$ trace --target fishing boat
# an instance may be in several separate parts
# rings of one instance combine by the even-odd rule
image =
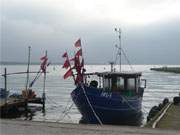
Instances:
[[[76,76],[74,79],[75,80],[76,88],[72,91],[71,95],[72,99],[80,113],[82,114],[82,118],[80,121],[81,123],[98,124],[122,124],[135,125],[139,125],[141,121],[142,112],[141,111],[142,101],[144,90],[146,86],[146,81],[141,79],[142,73],[133,71],[121,71],[121,53],[122,49],[120,44],[120,46],[116,46],[118,49],[118,54],[120,57],[120,71],[117,71],[114,69],[113,62],[111,62],[111,71],[100,72],[86,73],[82,65],[78,66],[79,61],[79,55],[75,55],[75,59],[77,58],[78,60],[75,61],[75,68],[77,72],[73,77]],[[119,40],[121,32],[116,29],[119,33]],[[144,85],[142,86],[141,81],[144,81]]]

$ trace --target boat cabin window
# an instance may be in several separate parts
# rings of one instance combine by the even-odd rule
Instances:
[[[103,80],[103,87],[105,90],[109,90],[118,92],[129,91],[137,91],[139,86],[139,78],[134,77],[134,78],[127,77],[113,76],[114,77],[110,76],[112,77],[104,77]]]
[[[127,78],[127,90],[135,90],[136,88],[136,81],[135,80],[137,79],[133,78]]]
[[[117,89],[119,90],[123,90],[124,88],[124,78],[120,77],[117,77]]]
[[[103,88],[106,90],[110,90],[112,85],[111,80],[111,78],[104,78],[103,81]]]
[[[106,90],[119,91],[124,90],[124,86],[126,86],[124,84],[125,82],[123,77],[110,77],[112,78],[108,77],[110,78],[106,77],[103,79],[103,88]]]

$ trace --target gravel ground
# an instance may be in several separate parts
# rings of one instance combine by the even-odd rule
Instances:
[[[48,122],[40,122],[28,121],[12,120],[8,120],[0,119],[0,131],[1,135],[163,135],[161,134],[168,135],[180,135],[180,130],[168,130],[152,129],[136,127],[120,126],[103,125],[103,126],[95,125],[91,125],[71,124],[58,123]]]

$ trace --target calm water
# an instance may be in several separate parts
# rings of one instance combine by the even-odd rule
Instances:
[[[41,112],[37,112],[33,118],[34,121],[57,121],[66,123],[70,122],[73,123],[77,123],[81,117],[80,113],[78,111],[72,101],[70,97],[70,93],[75,87],[71,78],[64,80],[62,76],[66,71],[60,67],[62,66],[56,65],[52,65],[48,67],[48,72],[46,83],[46,93],[47,97],[46,102],[46,112],[45,117]],[[142,109],[144,116],[144,123],[147,116],[148,111],[150,110],[152,106],[157,105],[167,96],[171,101],[174,96],[177,96],[180,91],[180,74],[168,73],[158,72],[154,71],[150,71],[150,67],[161,67],[161,65],[134,65],[134,71],[141,71],[143,74],[142,78],[147,79],[147,87],[145,90],[143,100],[143,109]],[[8,88],[10,91],[10,93],[19,92],[25,88],[25,81],[26,75],[14,75],[12,76],[8,76]],[[110,71],[110,66],[104,65],[86,65],[87,72],[106,71]],[[26,71],[26,65],[7,65],[7,72],[9,73],[11,72]],[[38,96],[42,96],[43,78],[42,75],[32,88],[35,90]],[[36,71],[40,68],[38,65],[34,65],[30,67],[31,71]],[[129,66],[123,64],[122,69],[126,70],[130,70]],[[0,87],[4,87],[4,81],[2,77],[1,78]],[[31,73],[30,80],[36,75]],[[3,72],[4,66],[1,66],[1,73]]]

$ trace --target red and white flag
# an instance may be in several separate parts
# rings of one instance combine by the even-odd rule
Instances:
[[[44,56],[40,58],[41,62],[41,66],[40,64],[41,69],[45,74],[46,70],[47,64],[48,59],[47,56]]]
[[[68,59],[66,59],[66,61],[64,63],[62,68],[66,68],[66,69],[70,67],[70,63]]]
[[[80,38],[75,42],[74,46],[77,47],[81,47],[81,39]]]
[[[66,51],[62,56],[64,58],[68,57],[68,55]]]
[[[73,73],[71,69],[71,67],[64,75],[64,79],[66,79],[71,76],[73,75]]]
[[[82,49],[79,49],[75,55],[75,56],[80,57],[78,56],[82,56]]]

